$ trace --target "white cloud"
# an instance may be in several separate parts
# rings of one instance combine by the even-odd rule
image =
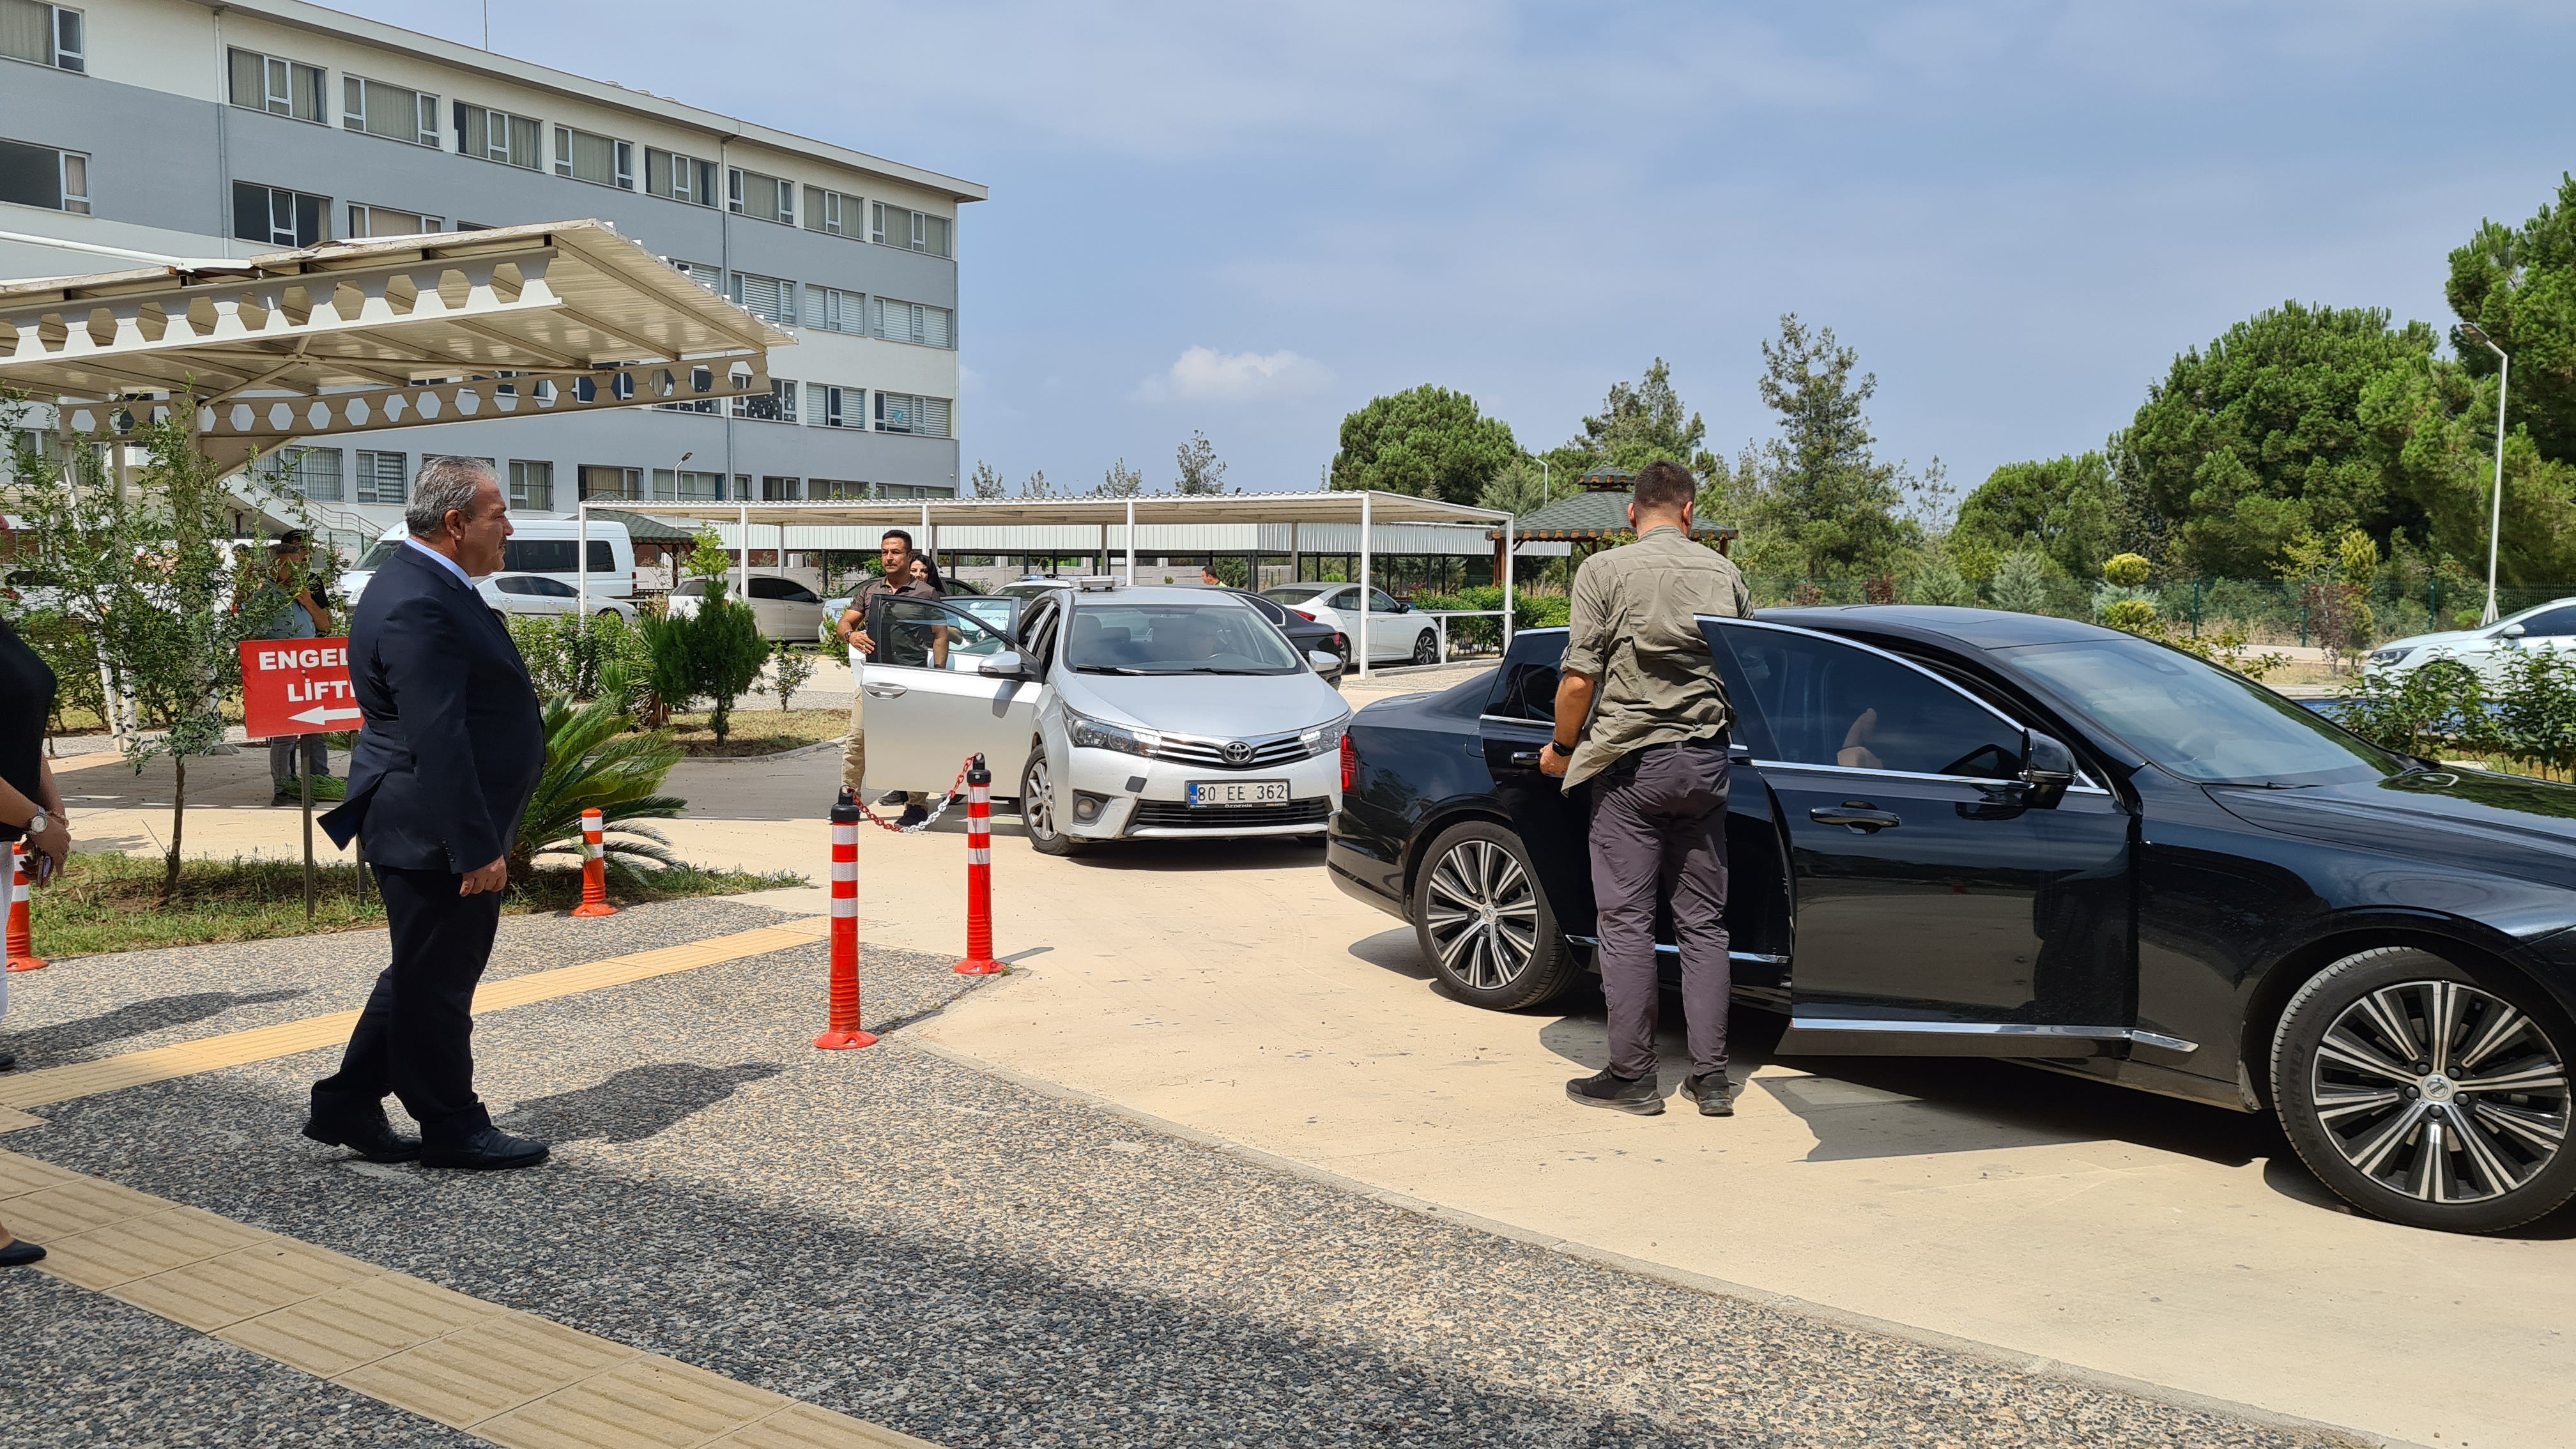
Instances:
[[[1188,348],[1166,371],[1146,378],[1135,391],[1135,399],[1150,402],[1205,402],[1238,403],[1307,397],[1330,387],[1335,378],[1329,367],[1287,349],[1265,355],[1251,352],[1221,354],[1203,345]]]

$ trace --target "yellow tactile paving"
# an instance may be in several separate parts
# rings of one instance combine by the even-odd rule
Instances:
[[[401,1274],[381,1274],[220,1330],[214,1336],[321,1377],[333,1377],[447,1335],[508,1310]]]
[[[930,1442],[799,1402],[771,1416],[710,1442],[706,1449],[938,1449]]]
[[[473,1433],[511,1449],[688,1449],[789,1407],[790,1399],[659,1356],[638,1359],[471,1428]]]
[[[42,1241],[48,1252],[44,1269],[86,1288],[105,1290],[250,1246],[271,1236],[199,1209],[180,1207],[150,1216],[134,1218],[73,1236]]]
[[[288,1239],[271,1238],[250,1247],[127,1283],[113,1291],[113,1296],[205,1333],[302,1302],[381,1272],[375,1267]]]
[[[68,1237],[131,1218],[167,1211],[177,1204],[104,1181],[64,1173],[64,1181],[10,1200],[7,1215],[14,1231],[41,1242]]]
[[[501,1413],[573,1385],[638,1355],[639,1351],[528,1315],[515,1313],[474,1326],[337,1377],[344,1386],[450,1425],[466,1429]]]
[[[107,1058],[0,1077],[0,1109],[40,1106],[198,1073],[272,1059],[345,1042],[359,1015],[350,1011],[257,1028]],[[484,983],[476,993],[473,1010],[480,1014],[809,944],[828,931],[828,919],[816,918],[818,926],[801,921]]]
[[[19,1154],[0,1152],[0,1201],[7,1201],[35,1192],[68,1184],[100,1181],[76,1174]]]

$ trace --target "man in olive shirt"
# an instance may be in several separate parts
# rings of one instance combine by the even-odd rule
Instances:
[[[1659,895],[1668,891],[1679,951],[1692,1071],[1683,1085],[1705,1116],[1732,1116],[1733,1089],[1727,1074],[1726,1028],[1731,978],[1724,913],[1727,885],[1725,845],[1731,705],[1695,616],[1749,616],[1750,593],[1733,563],[1689,538],[1695,481],[1681,465],[1657,461],[1640,472],[1628,511],[1638,541],[1587,559],[1575,579],[1551,744],[1541,751],[1541,768],[1572,788],[1593,781],[1590,845],[1598,919],[1598,962],[1608,1009],[1609,1063],[1600,1074],[1567,1083],[1576,1102],[1649,1116],[1663,1112],[1654,1039],[1659,1002],[1654,930]]]
[[[873,600],[888,594],[936,600],[941,596],[933,586],[912,577],[916,554],[912,537],[906,530],[890,530],[881,537],[881,576],[870,581],[854,597],[838,623],[836,633],[853,651],[853,687],[850,723],[846,739],[842,784],[853,800],[863,799],[865,762],[863,659],[879,655],[879,644],[866,633],[866,623]],[[878,803],[895,804],[899,797],[905,811],[898,822],[909,827],[927,818],[927,797],[918,792],[897,792]],[[887,659],[888,663],[911,663],[920,661]]]

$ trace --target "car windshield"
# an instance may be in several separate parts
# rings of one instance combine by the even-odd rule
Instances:
[[[2176,650],[2142,640],[2129,639],[2032,646],[2007,651],[2015,665],[2046,683],[2159,765],[2194,782],[2289,786],[2383,777],[2409,769],[2411,763],[2344,732],[2302,707],[2231,673]]]
[[[1236,604],[1118,602],[1082,605],[1074,610],[1066,664],[1080,672],[1119,674],[1289,674],[1304,667],[1276,631],[1248,607]]]
[[[1301,584],[1277,586],[1261,592],[1261,597],[1283,604],[1295,604],[1309,601],[1332,589],[1342,586],[1338,584],[1325,583],[1321,584]]]
[[[402,546],[403,540],[399,539],[380,539],[368,548],[355,567],[357,571],[370,571],[379,569],[387,563]]]

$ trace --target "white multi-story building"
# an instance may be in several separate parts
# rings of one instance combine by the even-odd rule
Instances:
[[[323,443],[295,453],[294,481],[327,525],[369,533],[397,521],[408,480],[428,452],[489,457],[507,480],[517,512],[564,515],[581,499],[786,499],[951,496],[958,490],[956,212],[987,192],[970,182],[292,0],[0,0],[0,280],[115,271],[149,257],[243,257],[320,242],[584,218],[608,221],[708,287],[795,333],[799,345],[771,355],[771,395],[567,417],[451,422]]]

